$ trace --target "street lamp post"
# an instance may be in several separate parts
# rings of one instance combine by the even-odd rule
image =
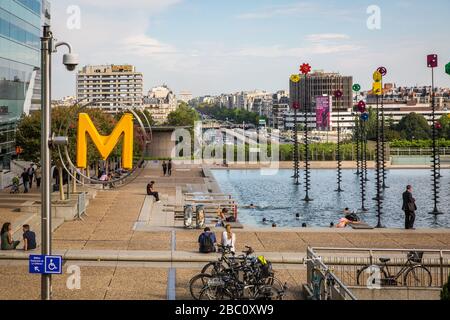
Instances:
[[[67,138],[63,139],[52,137],[51,126],[51,55],[60,46],[67,46],[69,49],[69,54],[65,54],[63,58],[63,62],[69,71],[73,71],[78,64],[78,59],[76,55],[72,53],[72,49],[69,43],[56,43],[49,26],[43,26],[43,35],[41,39],[41,71],[42,75],[41,80],[41,149],[42,185],[41,194],[41,253],[46,256],[51,255],[52,250],[51,245],[51,192],[50,188],[51,184],[51,149],[54,144],[67,144]],[[51,300],[51,274],[42,274],[41,279],[41,300]]]

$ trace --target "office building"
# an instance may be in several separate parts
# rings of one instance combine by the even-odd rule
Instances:
[[[77,99],[83,103],[89,103],[89,106],[99,108],[109,113],[116,113],[121,111],[125,107],[130,107],[132,108],[141,107],[143,103],[143,74],[136,71],[134,66],[130,65],[101,65],[97,66],[85,66],[78,72],[76,88],[77,94]]]
[[[353,79],[351,76],[342,76],[337,73],[326,73],[322,71],[316,71],[309,74],[306,81],[304,75],[300,75],[301,80],[297,83],[290,81],[290,86],[291,108],[294,103],[299,103],[300,108],[302,109],[306,106],[311,112],[315,112],[315,105],[316,97],[321,96],[333,96],[333,107],[342,111],[349,111],[353,104],[353,95],[352,91]],[[334,93],[338,90],[342,91],[343,95],[340,99],[335,98]]]
[[[9,0],[0,2],[0,168],[9,168],[10,159],[15,155],[15,134],[17,123],[23,113],[28,114],[32,106],[40,103],[40,77],[39,73],[40,63],[40,37],[43,23],[49,24],[50,18],[50,6],[47,1],[35,0]]]

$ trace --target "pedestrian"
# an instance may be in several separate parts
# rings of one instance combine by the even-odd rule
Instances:
[[[163,160],[162,167],[163,171],[163,175],[166,176],[167,170],[167,163],[164,161]]]
[[[415,212],[417,209],[416,203],[415,202],[415,198],[413,198],[412,191],[413,190],[411,185],[408,185],[405,192],[404,192],[402,196],[403,200],[403,204],[402,209],[405,213],[405,229],[410,229],[414,230],[414,224],[416,216]]]
[[[167,172],[168,176],[171,176],[172,172],[172,162],[171,158],[168,162],[167,168]]]
[[[26,169],[24,168],[22,173],[21,176],[24,187],[24,193],[28,193],[29,174],[28,173]]]
[[[209,227],[206,227],[203,233],[199,236],[198,240],[199,246],[199,252],[202,253],[211,253],[216,251],[215,247],[216,241],[217,243],[215,234],[211,231]]]
[[[229,249],[233,252],[235,252],[235,248],[236,236],[231,230],[231,226],[232,225],[228,224],[226,225],[226,229],[222,234],[221,242],[222,246],[227,246],[232,247]]]
[[[155,181],[151,181],[147,186],[147,195],[155,196],[154,197],[156,201],[156,202],[160,202],[159,195],[159,193],[155,191],[154,187]]]
[[[27,172],[29,176],[29,186],[30,190],[32,188],[32,184],[34,177],[35,170],[33,165],[32,162],[27,170]]]
[[[12,228],[11,223],[7,222],[3,224],[0,234],[1,234],[1,250],[15,250],[18,245],[19,245],[20,241],[14,241],[12,237]]]
[[[35,176],[37,188],[40,188],[42,175],[41,167],[39,166],[38,166],[35,172]]]
[[[24,251],[32,250],[36,249],[36,233],[30,230],[30,226],[28,224],[24,224],[26,225],[23,225],[23,233],[24,247]]]

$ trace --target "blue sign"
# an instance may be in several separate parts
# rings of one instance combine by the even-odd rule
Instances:
[[[29,273],[36,274],[62,274],[62,256],[56,256],[34,255],[29,255]]]
[[[42,255],[30,255],[29,258],[29,273],[36,274],[42,274],[44,271],[44,256]]]
[[[44,273],[47,274],[61,274],[62,272],[62,257],[60,256],[45,256]]]

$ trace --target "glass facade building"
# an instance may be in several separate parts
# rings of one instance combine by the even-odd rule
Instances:
[[[11,158],[15,153],[15,130],[17,122],[24,112],[28,114],[35,89],[35,84],[40,64],[40,41],[43,10],[42,0],[0,0],[0,168],[8,166]]]

